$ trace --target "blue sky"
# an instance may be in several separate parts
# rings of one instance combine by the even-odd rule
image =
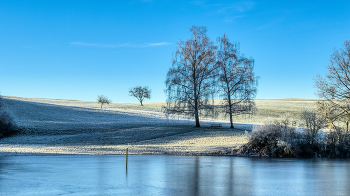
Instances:
[[[128,96],[129,87],[148,85],[152,90],[151,102],[161,102],[166,100],[164,91],[166,74],[171,65],[172,56],[176,48],[176,41],[190,39],[189,28],[193,25],[208,27],[207,35],[214,41],[225,33],[231,40],[240,42],[241,52],[255,59],[255,73],[260,77],[256,99],[293,98],[315,98],[312,78],[318,74],[325,75],[327,71],[326,66],[334,49],[342,47],[345,40],[350,40],[350,1],[197,1],[166,1],[162,0],[134,1],[62,1],[20,1],[0,0],[0,91],[2,95],[43,98],[65,99],[95,101],[98,95],[106,95],[114,102],[138,102],[135,98]]]

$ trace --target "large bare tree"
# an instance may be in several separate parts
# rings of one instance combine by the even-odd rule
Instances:
[[[254,60],[250,58],[246,58],[241,55],[239,49],[239,45],[236,43],[231,43],[228,38],[224,35],[225,36],[217,38],[218,43],[219,47],[217,53],[217,60],[219,77],[219,81],[218,85],[220,94],[223,99],[223,104],[225,113],[229,115],[231,125],[230,128],[234,128],[232,119],[234,115],[248,114],[252,114],[256,109],[255,104],[253,100],[256,94],[257,88],[256,89],[258,77],[256,77],[253,71],[254,65]]]
[[[168,71],[166,80],[167,104],[166,111],[170,113],[181,113],[193,116],[195,117],[196,127],[200,127],[199,118],[200,111],[208,107],[208,99],[212,91],[214,84],[213,76],[216,68],[215,57],[215,53],[217,48],[206,34],[207,30],[205,26],[193,26],[190,28],[191,38],[185,41],[180,40],[177,44],[177,48],[173,58],[172,66]]]
[[[148,86],[143,87],[139,86],[132,88],[129,90],[129,95],[131,96],[135,96],[133,97],[137,98],[141,105],[142,107],[143,105],[143,100],[146,99],[150,99],[151,97],[151,88],[150,90]]]
[[[325,100],[318,102],[318,110],[324,114],[328,122],[329,128],[337,130],[335,122],[339,121],[345,123],[345,128],[347,133],[349,132],[350,114],[350,40],[344,42],[344,47],[339,50],[335,49],[333,53],[330,58],[330,64],[327,66],[328,72],[325,77],[318,75],[314,80],[317,91],[318,97]]]

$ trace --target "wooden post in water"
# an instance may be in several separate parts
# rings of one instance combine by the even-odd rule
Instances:
[[[127,171],[128,163],[128,148],[126,148],[126,169]]]

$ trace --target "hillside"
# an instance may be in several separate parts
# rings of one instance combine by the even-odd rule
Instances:
[[[72,154],[123,154],[128,146],[130,154],[204,154],[211,151],[227,147],[231,147],[246,143],[248,139],[244,130],[251,131],[254,124],[246,124],[242,122],[254,122],[258,124],[268,119],[278,118],[282,114],[288,113],[293,118],[297,119],[299,112],[303,109],[313,109],[315,100],[299,99],[256,100],[258,111],[255,116],[247,117],[236,117],[235,130],[229,129],[228,119],[223,115],[219,115],[217,119],[201,119],[202,128],[194,128],[194,121],[187,119],[182,116],[173,116],[168,118],[160,111],[165,102],[153,103],[145,103],[143,108],[136,103],[113,103],[106,105],[101,110],[99,104],[95,102],[70,100],[44,99],[3,96],[4,108],[14,119],[17,125],[24,128],[23,133],[14,137],[7,138],[0,140],[0,155]],[[223,128],[213,128],[209,126],[214,123],[221,123]]]
[[[194,121],[179,117],[167,119],[164,114],[156,110],[158,105],[153,103],[145,104],[145,108],[134,104],[125,104],[112,103],[100,109],[100,105],[95,102],[29,98],[3,96],[4,108],[14,119],[18,126],[23,127],[25,131],[21,135],[0,140],[0,154],[45,154],[123,154],[128,145],[131,154],[162,154],[166,153],[175,154],[197,153],[218,148],[238,145],[246,142],[246,137],[243,136],[245,130],[251,130],[253,125],[245,124],[236,124],[237,129],[233,130],[228,129],[229,125],[225,122],[215,121],[211,120],[202,122],[202,129],[194,128]],[[223,129],[216,129],[209,127],[212,122],[219,122],[223,124]]]

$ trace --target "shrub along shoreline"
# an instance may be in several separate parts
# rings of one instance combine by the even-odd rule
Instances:
[[[350,134],[344,131],[338,132],[330,131],[332,132],[325,132],[321,131],[316,134],[312,133],[310,129],[305,129],[301,131],[298,130],[294,127],[287,126],[277,121],[258,127],[255,127],[249,137],[248,143],[239,146],[235,148],[231,148],[212,153],[212,155],[226,155],[235,156],[258,157],[317,157],[340,158],[346,158],[350,157]]]

